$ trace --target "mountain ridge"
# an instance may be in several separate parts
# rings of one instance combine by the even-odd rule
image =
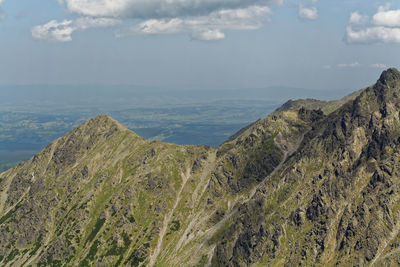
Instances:
[[[143,139],[106,115],[100,115],[84,123],[63,137],[56,140],[28,161],[0,174],[0,263],[5,266],[146,266],[233,266],[352,265],[395,264],[400,242],[398,235],[400,228],[396,222],[400,217],[400,170],[400,156],[395,150],[400,147],[400,97],[400,73],[394,68],[383,72],[376,84],[335,102],[305,101],[291,101],[270,115],[244,128],[217,148],[202,146],[181,146]]]

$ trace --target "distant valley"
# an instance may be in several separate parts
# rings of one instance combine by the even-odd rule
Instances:
[[[178,90],[165,92],[162,88],[144,88],[132,86],[71,86],[28,85],[24,86],[0,86],[0,171],[5,170],[22,160],[26,160],[37,153],[53,140],[65,134],[86,120],[101,113],[109,114],[133,131],[146,139],[163,141],[178,144],[192,144],[218,146],[239,129],[260,118],[264,117],[286,101],[286,95],[292,95],[293,99],[308,97],[324,99],[333,99],[346,94],[346,90],[338,91],[322,91],[297,88],[273,87],[257,89],[220,90]]]

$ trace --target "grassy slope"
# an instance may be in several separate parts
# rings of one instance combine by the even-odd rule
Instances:
[[[249,171],[246,161],[255,161],[265,153],[273,153],[281,161],[284,154],[295,148],[296,144],[307,129],[307,123],[300,119],[294,109],[266,117],[247,128],[216,150],[202,146],[181,146],[158,142],[149,142],[139,137],[107,116],[100,116],[82,125],[72,132],[48,146],[39,154],[27,162],[0,175],[0,260],[2,264],[27,265],[34,263],[45,265],[69,264],[74,266],[101,265],[118,266],[127,263],[135,265],[154,263],[158,266],[187,266],[204,265],[210,262],[216,245],[225,231],[233,224],[233,218],[241,204],[246,203],[258,188],[257,176],[249,183],[240,181]],[[233,155],[241,155],[234,160]]]

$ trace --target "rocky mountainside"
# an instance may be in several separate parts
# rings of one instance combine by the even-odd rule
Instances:
[[[244,128],[216,149],[203,146],[183,146],[144,140],[108,116],[101,115],[83,124],[64,137],[56,140],[30,160],[0,174],[0,266],[187,266],[327,266],[399,265],[400,251],[400,91],[400,71],[389,69],[383,73],[375,85],[357,92],[341,100],[328,102],[309,100],[290,101],[269,116]]]

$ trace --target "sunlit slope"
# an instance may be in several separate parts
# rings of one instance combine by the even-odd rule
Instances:
[[[267,117],[256,122],[241,130],[217,149],[205,146],[182,146],[145,140],[107,116],[102,115],[86,122],[62,138],[55,141],[31,159],[0,175],[0,265],[8,266],[177,266],[324,265],[344,264],[349,265],[380,263],[395,264],[398,257],[399,187],[398,179],[400,127],[400,73],[393,68],[383,73],[377,84],[338,101],[326,102],[312,100],[292,101]]]

